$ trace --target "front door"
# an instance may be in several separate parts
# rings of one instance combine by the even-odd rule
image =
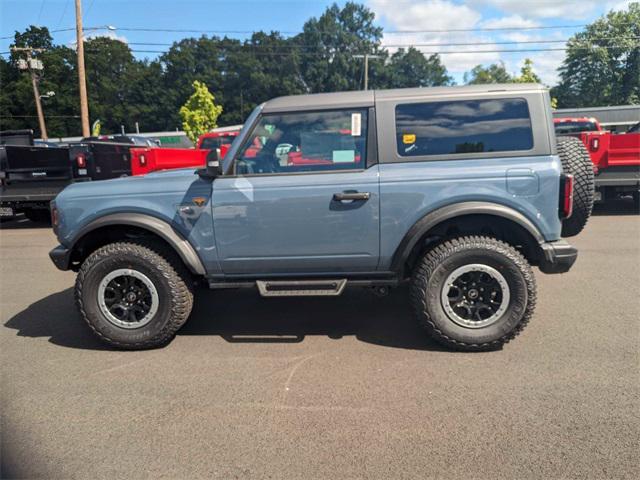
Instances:
[[[213,216],[218,253],[224,273],[237,275],[339,273],[375,271],[379,254],[379,186],[377,165],[366,169],[367,147],[367,109],[348,109],[342,110],[264,115],[238,154],[232,175],[217,178],[213,185]]]

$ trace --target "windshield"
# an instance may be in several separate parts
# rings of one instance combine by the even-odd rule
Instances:
[[[207,149],[211,150],[212,149],[219,148],[223,145],[231,145],[235,137],[233,136],[222,136],[220,137],[205,137],[202,141],[200,148],[203,149]]]
[[[233,160],[238,150],[244,141],[245,136],[249,133],[258,116],[259,116],[262,110],[264,103],[257,106],[252,112],[245,122],[239,134],[235,138],[232,144],[224,158],[223,165],[223,172],[227,172],[228,168]]]

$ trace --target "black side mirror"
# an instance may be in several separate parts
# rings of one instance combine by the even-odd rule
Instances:
[[[206,178],[214,179],[222,175],[222,168],[221,164],[219,160],[219,149],[213,149],[209,151],[206,157],[206,163],[204,168],[198,170],[198,173],[201,177]]]

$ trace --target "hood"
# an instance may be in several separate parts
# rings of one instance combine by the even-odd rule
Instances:
[[[58,195],[57,200],[82,198],[147,194],[156,193],[167,193],[177,191],[185,191],[190,183],[199,179],[195,169],[192,167],[188,168],[160,171],[138,176],[132,176],[106,180],[74,183],[68,186]]]

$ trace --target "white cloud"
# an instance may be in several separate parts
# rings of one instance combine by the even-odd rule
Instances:
[[[509,14],[518,14],[524,17],[545,18],[583,19],[592,15],[602,4],[602,0],[492,0],[467,0],[467,4],[478,8],[490,6]]]
[[[491,63],[499,60],[499,53],[463,53],[467,51],[482,50],[495,50],[496,46],[491,43],[491,38],[471,32],[445,32],[449,30],[471,29],[477,28],[482,17],[480,13],[468,7],[445,0],[428,0],[420,2],[403,3],[396,0],[371,0],[369,4],[378,19],[383,18],[390,26],[387,30],[413,31],[416,33],[385,33],[382,43],[392,52],[398,48],[393,45],[414,45],[424,53],[453,51],[462,53],[443,54],[441,58],[450,73],[462,73],[481,63]],[[435,46],[432,44],[458,44],[463,43],[471,45]],[[489,43],[479,47],[476,43]],[[422,29],[430,32],[420,33]]]
[[[404,30],[414,29],[445,30],[467,28],[474,27],[482,17],[480,13],[464,5],[459,5],[447,0],[428,0],[420,2],[406,2],[395,0],[370,0],[369,4],[378,17],[385,17],[394,27]]]
[[[540,23],[529,19],[526,19],[521,16],[516,14],[510,16],[497,18],[493,18],[482,22],[482,28],[527,28],[536,27],[540,26]]]
[[[94,31],[85,32],[84,38],[86,39],[104,37],[119,41],[124,43],[128,43],[128,39],[124,36],[118,35],[115,31],[111,30],[92,30]]]
[[[564,49],[564,40],[568,35],[566,31],[529,29],[533,27],[544,26],[543,18],[550,14],[566,15],[580,3],[582,11],[593,9],[597,2],[589,0],[518,1],[504,0],[467,0],[464,5],[451,0],[425,0],[421,1],[385,0],[369,0],[369,5],[376,14],[376,18],[383,21],[386,26],[383,42],[392,53],[400,45],[413,45],[426,53],[441,51],[441,59],[450,73],[460,80],[463,74],[479,64],[486,65],[502,61],[510,74],[518,74],[526,57],[533,61],[533,69],[545,84],[553,86],[558,82],[557,70],[566,54],[561,50],[538,52],[493,52],[493,50],[531,50],[557,48]],[[500,10],[505,15],[492,18],[483,18],[480,8],[488,5]],[[478,28],[492,29],[513,28],[517,30],[475,31],[451,31]],[[389,33],[390,30],[410,31],[406,33]],[[549,40],[558,40],[558,43],[548,43]],[[441,45],[463,43],[467,45]],[[529,43],[543,40],[546,43]],[[524,43],[503,43],[499,42],[528,42]],[[432,30],[421,34],[420,30]],[[450,51],[463,53],[446,54]],[[620,0],[610,1],[619,4]],[[477,51],[491,51],[482,53]]]
[[[115,31],[111,30],[99,29],[89,29],[84,31],[84,37],[85,41],[91,39],[95,38],[104,37],[119,41],[123,43],[128,44],[128,39],[124,36],[117,35]],[[71,48],[75,49],[77,42],[75,36],[67,42],[67,46]]]
[[[618,11],[627,9],[631,3],[638,0],[613,0],[605,2],[605,12],[612,10]]]

